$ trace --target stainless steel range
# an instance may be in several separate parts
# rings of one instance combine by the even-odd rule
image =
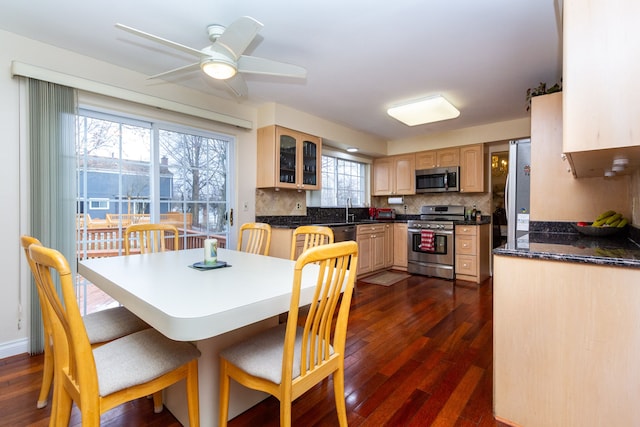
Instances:
[[[455,261],[455,222],[464,220],[465,207],[456,205],[428,205],[421,208],[420,220],[409,220],[408,225],[408,273],[425,275],[448,279],[454,279],[455,275],[454,267]]]

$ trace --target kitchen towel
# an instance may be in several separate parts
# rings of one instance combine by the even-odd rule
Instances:
[[[434,250],[434,232],[431,230],[421,230],[421,238],[420,249],[423,251],[429,251],[433,252]]]

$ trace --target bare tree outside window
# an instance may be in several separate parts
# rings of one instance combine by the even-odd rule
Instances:
[[[166,165],[173,176],[173,186],[169,209],[171,211],[191,213],[193,218],[193,227],[197,229],[217,231],[225,230],[226,224],[225,218],[227,194],[227,154],[228,150],[227,142],[201,136],[162,130],[160,134],[160,145],[161,165]]]

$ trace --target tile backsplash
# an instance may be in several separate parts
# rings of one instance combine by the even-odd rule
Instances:
[[[273,189],[256,189],[256,216],[307,216],[306,197],[305,192],[300,192],[292,190],[283,190],[277,191]]]
[[[490,215],[492,211],[492,193],[448,193],[446,194],[426,194],[404,196],[404,205],[388,205],[388,197],[372,197],[372,205],[377,208],[394,208],[397,215],[419,215],[421,206],[426,205],[462,205],[469,208],[474,205],[486,215]],[[256,216],[307,216],[306,196],[304,192],[299,192],[290,190],[256,189]]]

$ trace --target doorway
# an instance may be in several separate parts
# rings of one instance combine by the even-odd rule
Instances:
[[[178,227],[181,249],[202,247],[205,238],[216,237],[221,247],[226,247],[230,232],[228,213],[233,203],[231,186],[232,182],[230,166],[233,162],[233,137],[194,128],[82,109],[77,116],[78,134],[76,147],[77,201],[76,235],[78,259],[123,255],[123,235],[127,225],[141,223],[169,223]],[[86,314],[117,304],[79,276],[76,289],[82,313]]]
[[[491,153],[491,178],[492,200],[493,248],[506,244],[507,236],[507,220],[505,207],[505,190],[508,171],[509,151],[496,151]]]

